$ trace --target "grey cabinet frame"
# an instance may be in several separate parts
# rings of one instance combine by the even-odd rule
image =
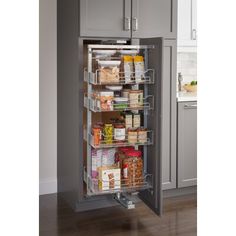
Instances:
[[[135,38],[163,37],[166,38],[177,38],[177,0],[132,0],[132,37]]]
[[[83,106],[83,40],[111,40],[120,39],[112,36],[106,37],[80,37],[79,11],[80,7],[78,0],[58,0],[58,46],[57,44],[58,52],[58,112],[58,160],[57,164],[58,176],[58,192],[59,198],[63,197],[75,211],[80,211],[117,205],[112,195],[92,197],[88,198],[84,196],[83,187],[83,158],[80,157],[83,150],[83,126],[82,122],[83,118],[82,112]],[[155,68],[157,83],[149,88],[156,91],[158,96],[155,102],[155,111],[148,121],[155,128],[155,145],[147,152],[154,157],[148,159],[150,172],[154,174],[154,188],[151,190],[146,190],[140,193],[140,198],[155,212],[160,216],[162,212],[162,179],[161,160],[166,154],[166,138],[166,126],[171,124],[166,122],[169,116],[169,110],[165,110],[164,106],[170,106],[170,90],[166,95],[165,88],[171,89],[169,84],[165,81],[174,78],[169,75],[169,69],[173,75],[176,67],[170,61],[175,60],[176,52],[176,40],[165,40],[162,38],[152,38],[150,39],[141,39],[139,44],[155,44],[158,48],[150,55],[149,62]],[[168,55],[168,48],[173,52]],[[136,43],[139,41],[135,39],[131,43]],[[121,39],[132,39],[129,37],[125,37]]]
[[[178,105],[178,188],[193,186],[197,185],[197,102],[179,102]]]
[[[78,19],[80,22],[80,36],[83,37],[126,37],[131,38],[131,0],[78,0],[80,3],[80,18]],[[98,11],[100,14],[102,15],[98,15]],[[129,28],[130,23],[130,30]]]
[[[171,38],[177,38],[177,0],[108,0],[115,6],[111,7],[106,0],[79,0],[79,30],[81,37],[113,37],[144,38],[158,37]],[[112,19],[112,11],[114,16]],[[107,17],[110,13],[111,17]]]
[[[163,145],[162,168],[162,186],[163,190],[171,189],[176,188],[176,127],[176,117],[177,113],[176,102],[176,73],[177,51],[177,44],[176,40],[164,40],[163,52],[164,56],[163,61],[163,78],[162,91],[164,91],[163,96],[162,112],[165,117],[163,120],[163,129],[162,141]]]

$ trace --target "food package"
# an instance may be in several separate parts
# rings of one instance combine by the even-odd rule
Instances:
[[[114,92],[112,91],[100,91],[100,93],[99,91],[97,95],[96,93],[96,102],[97,104],[96,103],[97,108],[101,109],[103,111],[112,111],[113,109]]]
[[[144,60],[143,56],[134,56],[134,60],[135,74],[135,79],[136,83],[141,82],[143,81],[144,77]]]
[[[99,170],[99,190],[102,190],[119,189],[121,184],[121,169],[116,167],[100,167]]]
[[[98,61],[98,65],[99,71],[98,75],[100,83],[103,84],[115,83],[119,83],[119,77],[120,67],[121,61]]]
[[[125,124],[126,130],[129,130],[127,129],[132,128],[132,113],[129,113],[125,114]]]
[[[92,149],[92,178],[97,178],[98,176],[98,168],[101,167],[102,163],[102,149]]]
[[[142,125],[141,124],[140,114],[133,114],[133,128],[138,128]]]
[[[105,166],[110,166],[114,165],[115,161],[115,158],[116,148],[110,148],[106,149],[103,149],[102,152],[102,161],[101,165],[104,167]]]
[[[124,77],[125,81],[123,82],[128,83],[132,82],[133,78],[133,57],[128,55],[123,57],[124,63]]]

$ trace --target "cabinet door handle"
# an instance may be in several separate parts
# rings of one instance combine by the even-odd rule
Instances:
[[[132,27],[133,31],[137,31],[138,29],[138,21],[137,17],[133,17],[132,21],[133,19],[132,23],[133,23]]]
[[[126,31],[130,31],[131,27],[131,22],[130,17],[125,17],[124,22],[124,30]]]
[[[184,104],[184,109],[193,109],[197,108],[197,104],[193,104],[189,105],[190,104]]]
[[[192,40],[196,40],[197,38],[197,33],[196,29],[193,29],[192,32]]]

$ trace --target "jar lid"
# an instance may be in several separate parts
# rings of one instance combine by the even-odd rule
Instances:
[[[142,152],[138,150],[129,150],[131,151],[127,151],[126,154],[127,156],[134,157],[141,157],[142,156]]]
[[[125,153],[125,152],[134,150],[134,147],[132,146],[130,147],[120,147],[119,150]]]
[[[137,132],[137,128],[128,128],[128,132]]]

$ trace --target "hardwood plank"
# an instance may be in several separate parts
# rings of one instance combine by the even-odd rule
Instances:
[[[40,236],[87,236],[85,235],[94,236],[150,236],[154,235],[163,236],[170,236],[174,235],[183,236],[197,236],[197,200],[196,195],[191,195],[165,199],[164,202],[164,215],[161,217],[156,216],[145,204],[141,202],[136,205],[136,209],[128,210],[120,206],[78,213],[75,212],[71,209],[62,201],[57,201],[57,194],[46,195],[40,196]]]

